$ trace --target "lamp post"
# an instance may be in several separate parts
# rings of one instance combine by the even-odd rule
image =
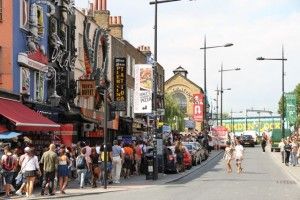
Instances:
[[[223,91],[224,93],[223,86],[223,72],[234,71],[238,71],[242,69],[240,68],[235,68],[227,69],[223,69],[223,65],[222,63],[221,68],[219,71],[221,74],[221,106],[220,110],[221,108],[220,113],[221,115],[220,120],[221,118],[220,123],[222,127],[223,123],[222,125],[223,118]]]
[[[257,60],[278,60],[282,62],[282,75],[281,73],[282,77],[282,108],[281,121],[282,137],[283,139],[285,136],[285,126],[284,128],[285,122],[284,118],[285,116],[285,101],[284,92],[285,94],[284,85],[284,70],[285,72],[284,66],[284,62],[288,60],[284,57],[284,48],[282,45],[282,57],[280,58],[270,58],[258,57]]]
[[[206,76],[207,78],[206,73],[206,50],[209,49],[223,47],[229,47],[234,45],[231,43],[227,43],[223,45],[211,46],[207,47],[206,42],[206,36],[204,36],[204,47],[199,48],[202,50],[204,50],[204,102],[203,100],[204,104],[204,113],[203,111],[204,118],[203,116],[204,120],[204,126],[205,128],[205,123],[207,120],[206,104],[207,92],[207,83]]]
[[[154,139],[153,144],[154,142],[153,155],[154,162],[153,165],[153,180],[157,180],[158,178],[158,168],[157,149],[157,125],[156,118],[157,120],[156,114],[156,110],[157,110],[156,106],[157,92],[157,18],[158,8],[158,4],[165,3],[173,2],[178,1],[182,1],[180,0],[159,0],[161,1],[156,0],[154,1],[152,1],[148,4],[153,5],[154,3],[155,7],[155,17],[154,24],[155,22],[154,29],[154,51],[153,70],[153,83],[154,87],[153,92],[153,102],[154,100],[153,107],[154,121],[154,132],[153,137]]]

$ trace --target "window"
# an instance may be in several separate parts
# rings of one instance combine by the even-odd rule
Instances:
[[[83,35],[79,33],[78,38],[78,57],[79,61],[83,61],[84,55],[83,40]]]
[[[29,26],[29,5],[28,0],[20,0],[20,28],[27,30],[28,30]]]
[[[131,75],[134,76],[135,76],[135,67],[134,69],[135,65],[135,60],[136,59],[132,58],[131,72]]]
[[[127,55],[127,73],[129,76],[131,72],[131,68],[130,70],[131,66],[131,59],[130,55]]]
[[[103,51],[102,46],[100,43],[98,47],[97,58],[97,66],[95,66],[101,68],[103,64]]]
[[[3,18],[3,2],[4,1],[0,0],[0,22],[2,22]]]
[[[27,68],[21,67],[21,79],[20,84],[21,82],[21,86],[20,90],[21,94],[30,94],[30,70]]]
[[[43,8],[41,6],[37,6],[36,17],[37,15],[37,23],[38,31],[38,35],[42,37],[44,34],[44,23],[43,12]]]
[[[178,102],[180,109],[183,113],[187,113],[187,99],[185,95],[181,93],[175,93],[173,96],[173,97],[176,101],[177,102]]]
[[[39,71],[36,71],[34,74],[34,99],[37,101],[43,101],[44,99],[44,73]]]

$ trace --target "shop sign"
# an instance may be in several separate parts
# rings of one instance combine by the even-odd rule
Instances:
[[[181,93],[186,95],[191,103],[195,101],[194,100],[193,96],[190,91],[191,90],[189,90],[184,87],[174,87],[172,90],[172,94]]]
[[[153,72],[152,65],[146,64],[138,64],[140,65],[135,65],[135,81],[134,102],[134,113],[151,113],[152,111],[152,98],[153,78]]]
[[[126,111],[126,68],[126,58],[115,58],[114,61],[114,97],[116,109],[114,110],[119,111]]]
[[[79,82],[79,86],[80,90],[79,88],[80,94],[78,95],[85,97],[90,97],[95,95],[95,81],[93,80],[80,80]]]
[[[85,136],[88,137],[96,137],[94,138],[104,137],[104,133],[103,130],[98,130],[94,131],[90,131],[85,133]]]
[[[203,101],[204,97],[203,99],[203,94],[194,94],[193,96],[194,100],[193,105],[193,118],[195,121],[202,122],[203,120]]]

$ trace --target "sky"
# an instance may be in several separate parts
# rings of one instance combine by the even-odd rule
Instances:
[[[269,110],[277,113],[279,100],[282,94],[282,61],[257,61],[256,57],[281,58],[282,47],[283,45],[286,59],[285,66],[285,91],[290,93],[300,81],[300,0],[294,0],[184,0],[177,2],[159,4],[158,9],[158,61],[165,69],[166,80],[173,76],[173,70],[180,66],[188,70],[188,78],[203,88],[204,53],[200,49],[204,44],[204,39],[206,35],[207,46],[223,45],[227,43],[234,43],[232,47],[207,49],[207,92],[209,100],[215,108],[216,90],[220,85],[220,75],[219,70],[222,63],[225,70],[238,67],[242,70],[223,73],[223,88],[231,88],[231,91],[223,91],[223,112],[237,112],[244,111],[244,114],[235,114],[235,116],[245,115],[245,109]],[[148,45],[153,51],[154,37],[154,6],[149,5],[150,0],[107,0],[107,6],[112,16],[122,16],[124,38],[135,46]],[[77,7],[87,8],[88,0],[75,0]]]

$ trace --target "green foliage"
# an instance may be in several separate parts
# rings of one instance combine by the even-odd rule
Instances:
[[[172,125],[171,126],[174,131],[176,128],[180,131],[183,131],[184,129],[184,119],[185,115],[180,109],[178,102],[176,102],[174,98],[169,94],[166,94],[165,97],[165,117],[164,119],[166,124]]]

